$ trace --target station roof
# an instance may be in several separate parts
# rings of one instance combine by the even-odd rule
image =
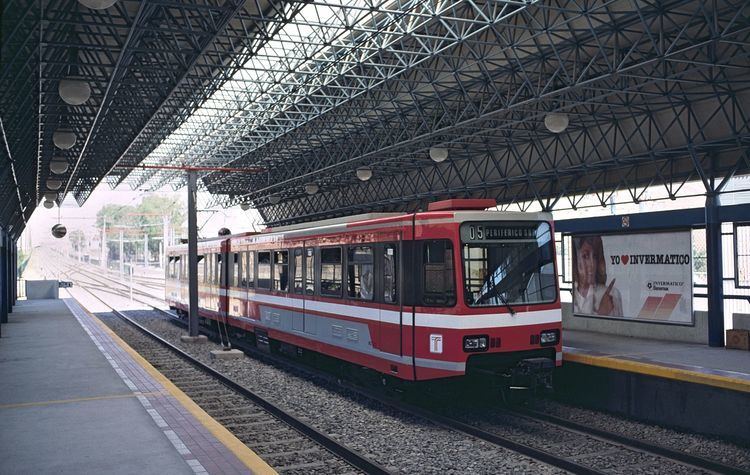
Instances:
[[[727,178],[750,170],[750,4],[745,1],[546,1],[448,0],[435,2],[401,0],[239,1],[119,1],[105,10],[93,10],[76,1],[10,0],[4,3],[0,116],[3,126],[3,172],[0,220],[7,224],[22,209],[26,218],[46,190],[50,159],[61,156],[70,162],[57,198],[70,193],[82,204],[100,180],[145,189],[185,185],[185,166],[203,166],[201,185],[225,205],[252,203],[271,226],[366,212],[408,211],[443,198],[491,198],[501,204],[536,203],[543,209],[578,206],[583,195],[595,192],[604,205],[613,190],[628,190],[636,202],[649,186],[662,185],[667,197],[676,197],[687,181],[701,180],[707,193],[720,191]],[[57,93],[61,79],[73,77],[91,84],[91,98],[81,106],[67,106]],[[76,144],[65,152],[54,147],[52,134],[63,126],[75,131]],[[354,171],[368,168],[373,177],[361,182]],[[551,131],[568,121],[562,132]]]

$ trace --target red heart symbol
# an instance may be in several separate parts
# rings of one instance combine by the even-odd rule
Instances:
[[[627,265],[629,260],[629,256],[628,255],[624,255],[620,257],[623,264]]]

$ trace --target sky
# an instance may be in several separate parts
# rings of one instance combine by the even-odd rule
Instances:
[[[134,191],[123,185],[113,190],[105,183],[96,189],[81,208],[70,194],[60,208],[56,206],[51,209],[46,209],[40,204],[31,217],[21,239],[21,244],[27,248],[38,245],[53,246],[68,245],[67,237],[59,240],[51,235],[51,227],[60,222],[67,227],[68,236],[73,230],[82,230],[88,239],[98,239],[98,232],[96,228],[96,214],[106,204],[137,206],[145,196],[154,194],[178,197],[183,207],[187,209],[187,188],[175,192],[168,188],[163,191],[153,192]],[[215,237],[220,229],[225,227],[230,229],[233,234],[249,231],[261,231],[263,222],[255,209],[243,211],[237,206],[225,209],[220,207],[205,210],[205,204],[210,200],[206,193],[198,193],[198,215],[199,237]]]

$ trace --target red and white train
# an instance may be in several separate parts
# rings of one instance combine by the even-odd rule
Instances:
[[[549,371],[562,363],[561,310],[556,274],[553,224],[550,213],[484,211],[496,204],[491,200],[449,200],[430,204],[428,211],[409,214],[381,213],[268,229],[264,233],[232,235],[198,242],[199,317],[225,322],[253,334],[259,346],[275,341],[324,354],[406,380],[425,380],[463,375],[474,370],[507,373],[515,368]],[[188,310],[187,244],[168,248],[166,299],[172,308],[182,313]]]

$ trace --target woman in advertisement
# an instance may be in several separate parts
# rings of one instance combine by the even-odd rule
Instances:
[[[615,279],[607,283],[606,264],[601,236],[584,236],[573,239],[574,249],[573,257],[574,261],[573,269],[574,295],[573,301],[574,313],[584,315],[623,316],[622,303],[622,298],[618,289],[614,287]]]

